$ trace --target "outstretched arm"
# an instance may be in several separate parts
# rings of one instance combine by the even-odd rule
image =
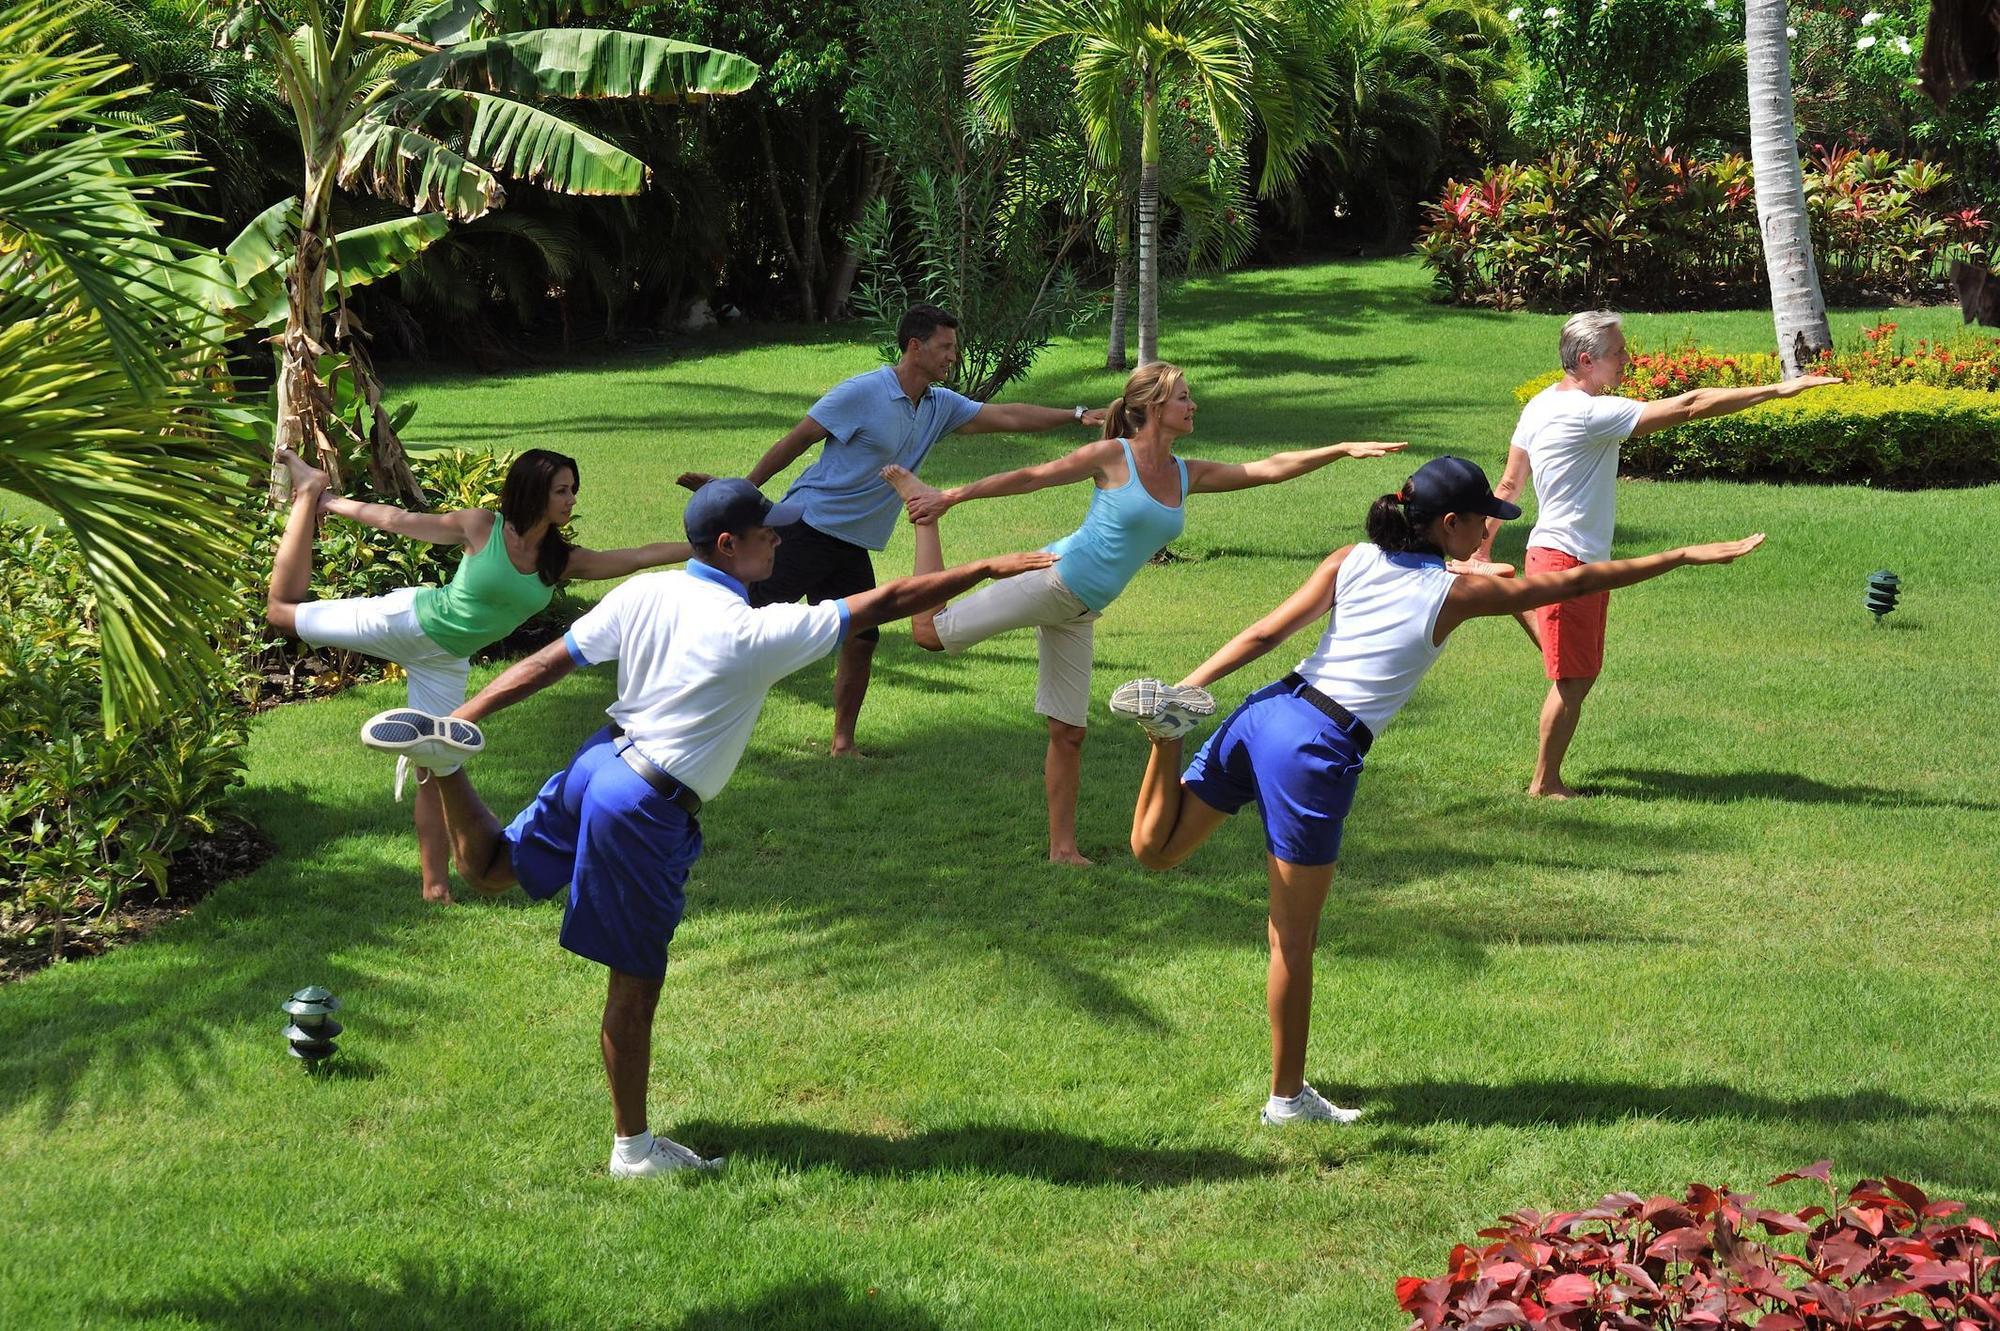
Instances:
[[[563,577],[571,579],[591,580],[621,577],[643,569],[681,563],[692,557],[692,546],[685,542],[659,542],[643,546],[602,551],[579,548],[572,549]]]
[[[1116,440],[1100,440],[1076,450],[1062,458],[1016,470],[992,475],[960,487],[918,495],[906,501],[906,509],[914,523],[934,523],[952,506],[969,500],[1030,493],[1043,488],[1099,476],[1106,461],[1113,456],[1123,456]]]
[[[828,431],[808,415],[770,447],[746,475],[752,484],[760,487],[773,476],[786,469],[812,445],[829,437]],[[713,474],[691,471],[680,474],[676,482],[689,490],[698,489],[715,478]]]
[[[364,502],[334,495],[322,501],[322,511],[387,532],[435,544],[465,544],[484,537],[494,524],[489,510],[463,509],[441,514],[414,512],[394,505]]]
[[[1188,460],[1189,491],[1199,493],[1225,492],[1284,482],[1307,474],[1341,458],[1375,458],[1402,451],[1408,443],[1344,442],[1311,449],[1282,452],[1249,463],[1233,464]]]
[[[1074,408],[1051,408],[1025,404],[984,403],[972,418],[959,428],[957,432],[966,434],[1040,432],[1066,427],[1097,427],[1102,425],[1106,414],[1103,408],[1086,409],[1080,419]]]
[[[1739,540],[1684,547],[1630,559],[1586,563],[1558,572],[1532,575],[1517,579],[1468,574],[1457,577],[1439,612],[1433,637],[1439,644],[1456,626],[1472,618],[1513,614],[1579,596],[1631,586],[1682,566],[1728,563],[1755,549],[1766,540],[1761,532]]]
[[[1530,459],[1525,450],[1511,445],[1502,475],[1492,492],[1496,498],[1509,502],[1514,501],[1523,490],[1531,474]],[[1501,527],[1501,519],[1489,518],[1486,524],[1485,535],[1474,556],[1478,561],[1491,560],[1491,547]]]
[[[1840,384],[1842,380],[1833,376],[1803,375],[1776,384],[1733,388],[1713,387],[1694,389],[1676,396],[1645,403],[1632,436],[1637,437],[1692,421],[1731,414],[1768,401],[1792,397],[1813,388]]]
[[[565,640],[559,639],[509,667],[477,694],[454,711],[452,716],[476,722],[525,698],[555,683],[577,669]]]
[[[1184,685],[1206,686],[1264,655],[1332,608],[1338,572],[1353,547],[1348,545],[1328,556],[1302,586],[1278,607],[1248,627],[1180,682]]]
[[[1058,557],[1050,552],[1039,551],[999,556],[935,572],[896,579],[845,599],[849,617],[847,629],[848,635],[939,607],[955,596],[985,579],[998,579],[1053,565]]]

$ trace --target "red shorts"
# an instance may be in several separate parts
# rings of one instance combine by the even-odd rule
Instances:
[[[1543,650],[1546,675],[1551,681],[1568,678],[1594,678],[1602,672],[1609,594],[1606,590],[1539,607],[1535,613]],[[1557,572],[1579,566],[1582,562],[1562,550],[1530,546],[1526,552],[1526,571],[1528,575]]]

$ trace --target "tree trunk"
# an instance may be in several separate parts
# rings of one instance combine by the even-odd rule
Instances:
[[[1114,275],[1113,298],[1105,368],[1120,371],[1130,368],[1127,347],[1128,308],[1130,299],[1131,268],[1129,204],[1119,202],[1114,243]]]
[[[275,448],[286,448],[324,468],[336,493],[341,491],[339,452],[326,432],[324,389],[319,380],[318,360],[325,352],[323,318],[333,166],[333,145],[314,145],[323,151],[308,154],[304,197],[293,265],[287,277],[287,323],[281,342],[270,493],[273,504],[284,505],[290,494],[289,473],[275,457]]]
[[[888,169],[887,159],[867,148],[864,141],[865,158],[862,163],[863,181],[842,237],[842,251],[833,269],[821,308],[829,320],[844,318],[849,313],[848,302],[856,280],[861,256],[854,242],[854,235],[867,209],[879,194]]]
[[[1143,95],[1141,165],[1138,211],[1139,365],[1144,366],[1158,359],[1158,251],[1160,212],[1157,90],[1149,75]]]
[[[817,319],[816,296],[813,275],[806,266],[791,233],[790,212],[780,185],[777,161],[768,119],[763,106],[759,105],[752,110],[766,167],[766,183],[773,211],[772,220],[781,240],[796,282],[802,320],[814,323]]]
[[[1779,353],[1786,376],[1798,375],[1832,340],[1814,257],[1797,147],[1785,0],[1748,0],[1746,7],[1746,54],[1752,158],[1756,200]]]

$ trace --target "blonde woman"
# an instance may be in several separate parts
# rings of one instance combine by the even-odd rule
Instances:
[[[1181,368],[1157,361],[1134,372],[1106,416],[1106,437],[1057,460],[991,476],[951,490],[935,490],[898,465],[882,469],[916,527],[915,574],[934,572],[945,567],[937,522],[950,507],[971,500],[1021,494],[1089,479],[1095,488],[1080,528],[1045,548],[1059,557],[1054,566],[981,589],[949,607],[912,617],[913,638],[924,649],[956,654],[1000,633],[1032,626],[1037,631],[1039,666],[1035,711],[1047,719],[1049,738],[1045,767],[1050,862],[1089,865],[1077,847],[1075,825],[1082,748],[1089,707],[1094,623],[1145,563],[1183,531],[1187,495],[1244,489],[1291,480],[1343,457],[1374,458],[1402,450],[1404,443],[1343,443],[1280,453],[1250,463],[1228,464],[1179,458],[1174,446],[1194,429],[1196,406]]]

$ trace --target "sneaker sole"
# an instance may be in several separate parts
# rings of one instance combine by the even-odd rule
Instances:
[[[483,732],[474,723],[454,718],[438,717],[410,708],[396,708],[378,714],[362,725],[360,738],[365,746],[383,752],[405,754],[425,746],[438,746],[462,756],[475,755],[483,750]],[[431,747],[427,750],[434,755],[439,751]]]

